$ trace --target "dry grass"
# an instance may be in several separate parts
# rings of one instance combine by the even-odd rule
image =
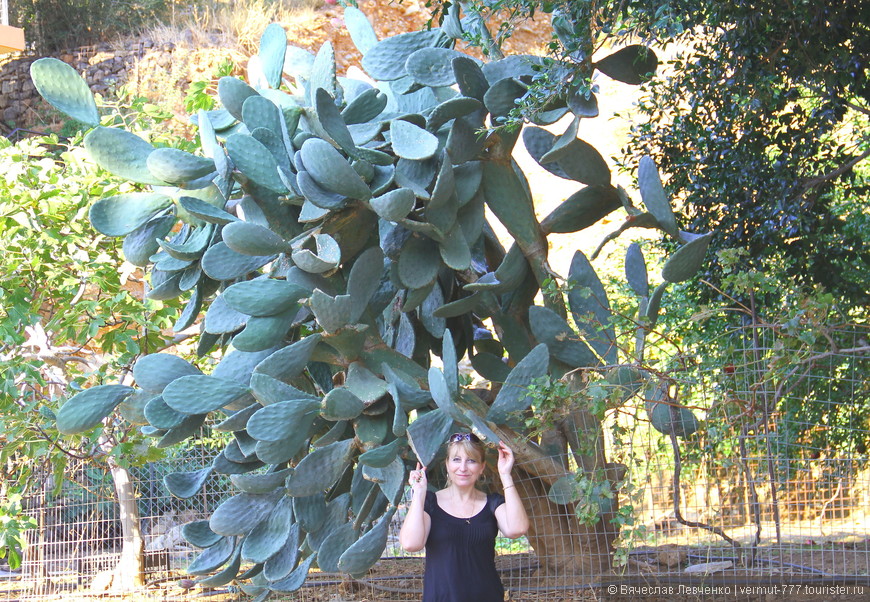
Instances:
[[[202,4],[196,4],[175,13],[169,22],[150,26],[143,34],[158,44],[171,44],[192,47],[221,47],[236,50],[248,55],[256,53],[263,30],[273,22],[281,23],[294,20],[311,18],[316,8],[323,4],[322,0],[240,0],[229,2],[212,1]]]

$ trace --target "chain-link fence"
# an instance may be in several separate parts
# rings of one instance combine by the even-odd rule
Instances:
[[[621,469],[595,477],[578,471],[569,501],[526,478],[522,463],[515,467],[516,482],[533,521],[528,538],[497,541],[497,566],[512,600],[599,599],[603,596],[721,599],[730,596],[798,598],[802,594],[828,600],[841,593],[861,600],[870,593],[870,471],[867,448],[870,433],[870,327],[854,326],[824,333],[817,342],[799,341],[781,328],[752,326],[728,330],[710,357],[698,353],[669,374],[669,398],[701,419],[699,430],[686,438],[661,433],[648,421],[649,400],[639,395],[608,415],[600,429],[610,461]],[[40,527],[30,532],[22,570],[5,579],[0,600],[45,596],[48,591],[88,590],[117,559],[120,549],[120,523],[110,474],[95,465],[71,465],[58,495],[48,474],[27,508]],[[170,451],[166,460],[131,469],[137,484],[149,582],[175,586],[197,551],[181,538],[181,525],[208,515],[232,491],[228,478],[212,475],[205,492],[186,500],[173,499],[161,484],[166,473],[195,470],[208,464],[220,447],[207,438]],[[383,558],[364,579],[312,572],[305,587],[287,600],[415,600],[422,590],[423,554],[406,555],[397,543],[406,497],[395,519]],[[567,454],[557,460],[568,469],[577,467],[577,457]],[[613,563],[612,571],[589,569]],[[232,588],[210,593],[234,595]]]
[[[25,511],[37,521],[38,528],[26,532],[27,545],[20,571],[4,574],[5,586],[0,583],[0,600],[38,599],[61,592],[79,591],[99,595],[109,588],[112,570],[120,558],[122,546],[121,514],[110,469],[104,460],[70,460],[67,464],[60,487],[49,469],[34,476],[40,486],[23,503]],[[199,469],[210,464],[220,450],[219,441],[204,432],[202,437],[169,450],[166,459],[128,468],[136,488],[139,525],[144,543],[146,580],[150,586],[177,580],[197,552],[183,540],[180,529],[185,523],[205,518],[229,495],[232,485],[226,475],[213,475],[206,489],[191,499],[176,499],[165,490],[163,478],[173,472]]]

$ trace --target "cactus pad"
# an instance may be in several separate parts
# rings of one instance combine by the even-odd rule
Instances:
[[[200,491],[208,479],[212,472],[213,468],[209,466],[198,471],[188,472],[170,473],[165,476],[163,480],[164,484],[173,496],[183,499],[190,498]]]
[[[265,562],[263,566],[263,576],[269,581],[279,581],[287,577],[296,566],[300,555],[299,549],[300,527],[299,523],[293,523],[289,528],[289,532],[282,548]]]
[[[320,404],[316,400],[301,399],[284,401],[263,407],[255,412],[247,422],[247,432],[254,438],[260,441],[267,441],[276,442],[291,439],[298,443],[297,449],[303,445],[309,427],[320,408]]]
[[[296,306],[299,300],[307,296],[309,292],[297,285],[282,280],[268,279],[263,278],[241,282],[231,285],[223,292],[222,296],[228,305],[239,312],[252,316],[269,316],[276,315]]]
[[[323,400],[323,405],[321,413],[323,417],[329,420],[346,420],[353,419],[359,416],[366,405],[346,388],[335,388],[326,395]]]
[[[100,119],[95,100],[85,81],[76,71],[73,67],[56,58],[42,58],[33,62],[30,67],[30,74],[33,82],[39,94],[49,102],[55,108],[76,120],[90,126],[99,126]]]
[[[137,360],[133,368],[133,376],[138,386],[153,393],[161,393],[167,384],[182,376],[201,374],[200,370],[182,358],[166,353],[156,353],[144,356]]]
[[[390,127],[390,137],[393,150],[397,156],[410,160],[424,160],[434,156],[438,148],[438,139],[433,134],[418,126],[408,121],[400,120],[394,120]]]
[[[497,424],[505,424],[511,416],[528,408],[532,400],[528,393],[528,388],[534,380],[545,375],[549,364],[549,353],[546,345],[542,343],[537,346],[516,365],[510,372],[487,413],[486,419]]]
[[[597,366],[600,362],[593,352],[570,327],[564,319],[550,309],[533,305],[529,310],[529,320],[532,331],[539,342],[545,343],[553,356],[571,367],[588,366]]]
[[[196,557],[192,563],[187,568],[188,574],[197,575],[204,575],[213,571],[226,563],[232,555],[235,549],[235,542],[233,538],[227,537],[221,537],[217,542],[208,547]]]
[[[316,449],[302,460],[289,480],[287,488],[289,494],[295,497],[310,496],[321,492],[331,487],[344,471],[350,459],[353,447],[353,440],[339,441],[322,448]]]
[[[120,385],[98,385],[85,390],[71,397],[58,411],[56,420],[58,430],[64,434],[76,434],[84,432],[97,425],[107,416],[126,398],[134,391],[131,387]]]
[[[310,359],[315,347],[320,341],[320,335],[313,334],[273,353],[259,363],[254,369],[255,373],[266,375],[278,380],[288,380],[294,378],[300,374]]]
[[[181,533],[185,540],[192,545],[201,548],[208,548],[220,542],[224,537],[215,533],[209,528],[207,520],[200,520],[184,524],[181,530]]]
[[[631,85],[640,85],[657,69],[658,60],[654,52],[646,46],[640,45],[629,45],[609,55],[594,63],[595,68],[612,78]]]
[[[419,416],[408,426],[407,433],[411,447],[419,460],[424,466],[428,466],[436,456],[441,447],[446,441],[453,427],[453,419],[441,409],[436,409]]]
[[[636,242],[630,244],[626,252],[625,263],[625,270],[626,278],[633,291],[640,297],[647,297],[649,294],[649,286],[646,263],[640,245]]]
[[[245,538],[241,547],[241,557],[256,563],[263,563],[280,551],[290,535],[290,528],[292,524],[293,513],[292,506],[292,498],[284,496],[276,504],[269,515],[254,528]]]
[[[249,389],[234,382],[205,375],[188,375],[176,379],[167,385],[163,393],[163,397],[169,407],[186,414],[204,414],[231,405],[235,402],[248,396]]]
[[[640,159],[638,170],[638,184],[643,202],[647,209],[656,219],[661,227],[669,234],[675,238],[678,234],[678,230],[675,217],[670,203],[664,190],[658,170],[651,157],[645,156]]]
[[[703,236],[696,238],[679,249],[667,260],[662,270],[662,277],[666,282],[677,283],[690,279],[697,273],[703,263],[707,248],[712,238],[712,232]]]
[[[242,493],[229,498],[219,505],[209,520],[209,526],[215,533],[226,536],[246,534],[272,513],[282,496],[284,492],[272,492],[267,494],[254,494]]]
[[[386,544],[389,526],[394,511],[390,511],[382,517],[380,521],[361,537],[342,554],[338,563],[339,570],[357,578],[361,577],[377,562]]]

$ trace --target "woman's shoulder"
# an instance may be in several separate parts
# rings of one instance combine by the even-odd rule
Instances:
[[[431,515],[434,510],[438,505],[436,492],[431,490],[427,490],[425,497],[424,504],[424,512]]]
[[[505,498],[503,495],[496,493],[491,493],[487,495],[487,506],[493,514],[497,508],[506,502]]]
[[[446,488],[435,491],[430,491],[427,493],[433,495],[437,499],[441,500],[445,500],[447,495],[449,494],[449,490]]]
[[[431,507],[437,506],[443,508],[448,500],[447,496],[448,492],[447,488],[435,491],[429,490],[426,495],[426,502]]]

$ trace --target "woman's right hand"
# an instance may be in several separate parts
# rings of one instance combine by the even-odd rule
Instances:
[[[411,470],[409,477],[409,484],[411,487],[414,496],[425,496],[426,490],[427,492],[428,483],[426,475],[426,469],[418,461],[416,470]]]
[[[410,470],[409,481],[412,491],[411,500],[399,534],[400,545],[408,552],[418,552],[425,548],[431,524],[431,520],[424,508],[427,489],[426,468],[418,461],[416,470]]]

